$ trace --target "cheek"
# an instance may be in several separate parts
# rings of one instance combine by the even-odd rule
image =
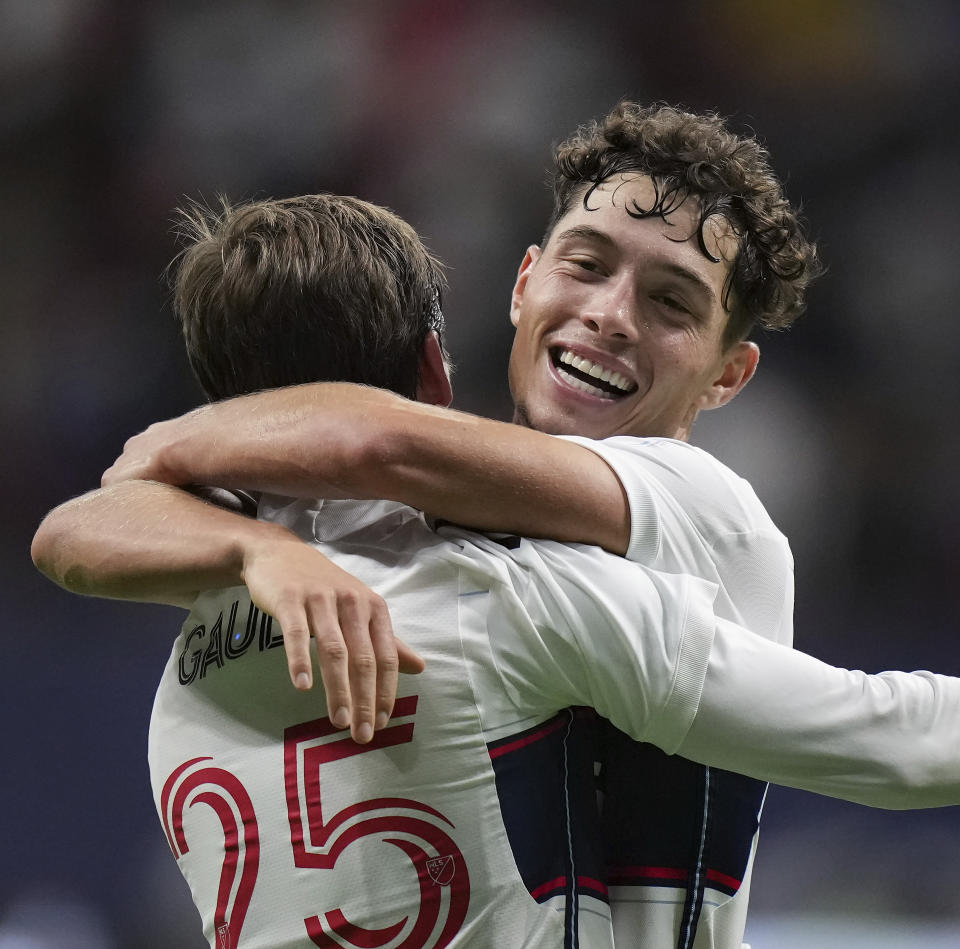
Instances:
[[[677,330],[662,329],[653,335],[652,354],[661,368],[679,374],[687,374],[693,371],[693,367],[699,363],[698,355],[695,351],[696,344],[687,333]]]
[[[709,374],[714,355],[713,347],[701,338],[682,329],[663,334],[659,339],[659,350],[663,359],[679,372],[692,377],[698,377],[704,374]]]
[[[536,349],[533,336],[534,327],[528,322],[521,321],[516,334],[514,346],[514,352],[519,361],[526,363],[533,357]]]
[[[558,325],[558,320],[553,309],[547,305],[524,310],[517,326],[515,338],[515,346],[525,359],[532,361],[537,357],[542,346],[543,337]]]
[[[528,294],[529,305],[526,311],[528,318],[532,317],[534,323],[547,323],[561,318],[565,312],[578,305],[578,300],[582,297],[584,288],[576,281],[560,279],[553,276],[549,276]]]
[[[515,337],[509,365],[509,371],[508,375],[511,388],[515,395],[526,389],[533,377],[538,348],[533,341],[522,320]]]

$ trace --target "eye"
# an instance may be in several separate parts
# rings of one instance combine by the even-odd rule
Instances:
[[[676,312],[688,314],[690,311],[683,301],[669,294],[655,294],[650,297],[655,302],[659,303]]]
[[[600,271],[600,266],[596,260],[590,258],[575,257],[570,258],[570,262],[579,268],[591,273],[595,273]]]

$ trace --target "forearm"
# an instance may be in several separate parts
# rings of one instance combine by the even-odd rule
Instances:
[[[595,543],[617,553],[625,552],[629,537],[629,512],[620,483],[605,462],[587,448],[520,427],[410,401],[385,391],[341,383],[325,383],[276,390],[206,407],[179,420],[156,427],[156,432],[173,436],[151,456],[149,475],[170,482],[212,484],[298,496],[385,498],[404,502],[438,517],[483,530],[504,531],[571,542]]]
[[[30,550],[35,564],[49,579],[78,594],[187,606],[199,591],[243,583],[244,555],[255,543],[270,539],[283,529],[217,508],[177,488],[151,482],[127,481],[68,501],[50,512],[39,527]]]

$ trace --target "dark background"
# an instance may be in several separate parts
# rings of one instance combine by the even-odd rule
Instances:
[[[145,763],[146,726],[154,687],[180,619],[179,611],[81,599],[60,591],[33,570],[27,550],[34,528],[50,506],[94,486],[128,435],[197,403],[159,275],[177,248],[170,232],[172,209],[186,197],[278,197],[328,189],[386,204],[410,220],[450,268],[447,301],[458,407],[504,418],[510,413],[504,372],[512,333],[506,309],[516,267],[545,224],[550,145],[624,95],[719,111],[766,142],[794,200],[802,201],[831,271],[811,294],[810,311],[789,334],[763,337],[760,374],[733,406],[703,419],[694,438],[750,479],[792,544],[797,562],[797,644],[830,662],[869,670],[928,668],[957,674],[958,581],[956,493],[960,270],[957,263],[960,9],[952,0],[770,3],[757,0],[646,3],[490,2],[120,2],[116,0],[0,0],[0,280],[2,284],[2,557],[0,855],[0,948],[143,949],[204,944],[153,810]],[[883,813],[774,788],[768,799],[751,912],[761,922],[809,913],[936,923],[960,939],[958,812]]]

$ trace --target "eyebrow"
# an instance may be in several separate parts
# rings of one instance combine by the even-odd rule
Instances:
[[[700,292],[708,297],[712,302],[716,300],[716,292],[709,282],[699,274],[688,268],[678,264],[661,263],[656,265],[662,270],[686,282],[694,285]]]
[[[680,264],[659,262],[654,265],[659,269],[695,287],[712,302],[716,300],[716,292],[709,282],[702,276],[691,269]],[[578,239],[591,240],[611,248],[616,248],[617,244],[608,234],[589,225],[576,225],[557,234],[557,241],[574,240]]]
[[[616,247],[614,240],[608,235],[602,231],[588,225],[576,225],[561,232],[557,237],[558,242],[573,239],[583,239],[596,241],[610,247]]]

